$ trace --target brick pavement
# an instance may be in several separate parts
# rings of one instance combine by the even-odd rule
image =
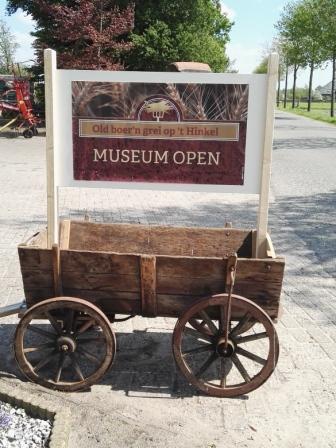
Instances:
[[[309,197],[319,221],[307,216],[307,194],[300,209],[301,195],[288,208],[289,194],[280,195],[274,183],[270,217],[270,228],[276,251],[286,256],[286,273],[282,298],[284,313],[277,326],[281,347],[280,359],[276,372],[264,386],[247,397],[220,400],[199,395],[177,373],[171,356],[170,337],[174,322],[169,319],[158,318],[154,320],[138,318],[116,326],[119,349],[116,362],[101,384],[94,386],[90,393],[64,395],[47,391],[16,379],[18,374],[9,343],[17,321],[15,316],[2,320],[0,326],[0,355],[3,380],[47,400],[60,402],[72,409],[74,424],[70,439],[70,447],[88,448],[93,446],[110,447],[191,447],[218,448],[235,446],[248,447],[308,447],[334,448],[336,437],[334,418],[336,410],[335,390],[336,326],[335,280],[332,276],[335,258],[334,235],[331,231],[323,233],[324,239],[318,239],[323,202],[319,203],[320,195]],[[112,190],[65,189],[61,191],[60,206],[62,216],[81,217],[86,211],[93,220],[112,222],[133,222],[149,224],[222,226],[225,221],[232,221],[237,227],[250,227],[254,225],[256,214],[256,202],[241,198],[228,199],[219,194],[145,192]],[[21,300],[23,296],[16,246],[46,225],[44,151],[44,138],[38,137],[28,141],[23,139],[0,139],[0,255],[0,306]],[[274,151],[274,166],[286,171],[286,161],[281,160],[281,153]],[[333,198],[329,213],[324,215],[323,223],[334,222],[335,202]],[[276,145],[281,146],[281,133],[278,128]],[[324,188],[322,194],[335,194]],[[295,197],[296,191],[292,191],[291,198]],[[331,139],[336,139],[335,129]],[[303,234],[302,226],[308,227]]]

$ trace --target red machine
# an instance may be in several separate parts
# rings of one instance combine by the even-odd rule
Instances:
[[[15,123],[18,129],[24,129],[22,135],[26,138],[30,138],[38,134],[37,125],[41,120],[34,114],[30,96],[30,85],[28,80],[15,78],[10,82],[12,88],[11,88],[4,93],[0,99],[0,114],[4,119],[8,118],[10,120],[0,128],[1,131],[9,127]],[[9,98],[14,94],[13,99]]]

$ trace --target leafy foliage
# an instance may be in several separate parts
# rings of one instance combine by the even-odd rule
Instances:
[[[58,51],[61,66],[77,68],[100,68],[117,69],[124,65],[130,70],[165,70],[169,63],[177,61],[195,61],[208,63],[214,71],[224,71],[230,63],[225,53],[225,46],[229,39],[229,34],[232,24],[226,16],[221,14],[219,0],[135,0],[135,5],[129,0],[8,0],[8,12],[13,13],[20,7],[37,21],[37,29],[33,34],[37,39],[35,44],[40,61],[43,48],[50,47]],[[130,35],[133,25],[135,30]]]
[[[229,39],[229,34],[232,24],[226,16],[221,14],[219,2],[214,0],[142,0],[136,2],[135,17],[135,27],[131,39],[135,46],[126,59],[127,66],[134,70],[164,70],[169,63],[177,61],[194,61],[208,63],[213,71],[223,71],[229,66],[229,60],[225,53],[225,47]]]
[[[60,67],[65,68],[91,69],[95,68],[114,70],[121,69],[123,65],[123,54],[130,50],[131,44],[126,41],[128,33],[133,29],[134,21],[134,8],[132,3],[124,8],[119,7],[113,0],[82,0],[66,1],[34,0],[28,1],[9,1],[9,11],[13,12],[19,7],[33,16],[37,23],[37,30],[32,34],[36,37],[35,46],[39,62],[42,63],[42,49],[50,47],[60,52],[58,59]]]
[[[254,69],[253,73],[260,74],[266,74],[268,70],[268,59],[267,57],[263,57],[261,61],[258,66]]]
[[[12,65],[13,67],[15,53],[18,47],[14,36],[7,25],[4,21],[0,19],[0,74],[12,74]]]

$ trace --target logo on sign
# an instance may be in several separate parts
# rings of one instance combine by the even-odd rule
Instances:
[[[140,106],[137,113],[137,119],[140,121],[181,121],[181,113],[177,105],[170,99],[163,96],[157,96],[145,100]]]

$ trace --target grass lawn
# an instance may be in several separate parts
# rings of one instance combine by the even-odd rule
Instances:
[[[299,106],[292,109],[291,103],[287,103],[286,110],[282,105],[277,109],[293,113],[311,118],[317,120],[329,123],[336,125],[336,117],[330,117],[330,102],[311,103],[311,111],[307,112],[307,102],[300,102]],[[335,113],[336,111],[336,103],[335,105]]]

